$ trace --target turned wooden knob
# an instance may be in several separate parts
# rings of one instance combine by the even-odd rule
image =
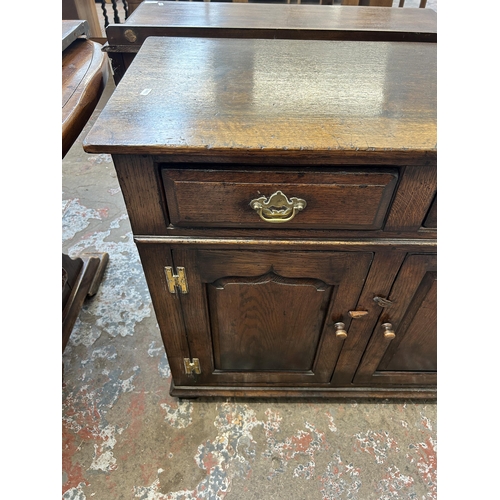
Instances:
[[[340,338],[345,338],[347,337],[347,333],[345,330],[345,324],[342,322],[338,322],[334,324],[334,326],[336,330],[336,336]]]
[[[396,336],[394,331],[393,329],[393,325],[390,323],[385,323],[381,325],[384,330],[384,337],[388,339],[392,339]]]

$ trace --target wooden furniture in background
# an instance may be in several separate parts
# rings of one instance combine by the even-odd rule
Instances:
[[[342,0],[341,4],[347,6],[357,6],[386,7],[393,7],[393,0]]]
[[[354,7],[306,5],[258,4],[188,2],[146,2],[142,3],[124,24],[110,24],[106,30],[108,42],[104,47],[112,61],[115,83],[119,82],[144,41],[148,36],[185,36],[219,38],[244,38],[334,40],[403,41],[437,42],[437,13],[430,9],[378,9],[370,7]]]
[[[171,394],[183,397],[228,396],[435,397],[436,385],[436,228],[424,227],[436,195],[436,43],[293,40],[252,40],[152,37],[148,38],[83,143],[85,151],[112,155],[172,372]]]
[[[65,49],[69,47],[72,43],[80,37],[88,37],[89,33],[88,23],[83,20],[62,20],[62,51],[64,55]]]
[[[86,21],[66,21],[62,20],[63,38],[62,67],[62,157],[64,157],[86,124],[97,104],[106,84],[109,73],[109,65],[108,56],[102,52],[102,46],[84,37],[76,36],[71,28],[74,25],[77,32],[81,31],[83,26],[88,27]],[[88,35],[88,29],[86,28],[83,34]]]
[[[427,3],[427,0],[420,0],[419,7],[420,8],[425,8]],[[399,3],[398,7],[404,7],[405,1],[406,0],[400,0]]]
[[[393,7],[393,0],[341,0],[340,5],[363,6],[374,6]],[[292,2],[296,4],[302,4],[301,0],[281,0],[281,2],[274,0],[268,3],[280,3],[291,4]],[[130,12],[136,8],[140,3],[152,1],[150,0],[131,0],[127,4],[135,6]],[[234,3],[250,3],[254,2],[259,3],[263,3],[259,0],[228,0]],[[317,5],[334,5],[334,0],[317,0]],[[419,7],[424,8],[426,4],[427,0],[421,0]],[[403,7],[406,0],[399,0],[398,7]],[[193,1],[191,0],[164,0],[167,1],[176,1],[174,2]],[[214,2],[221,1],[229,1],[227,0],[213,0]],[[202,0],[205,2],[211,2],[211,0]]]
[[[100,25],[98,16],[97,14],[95,0],[62,0],[62,20],[72,22],[76,20],[85,21],[87,24],[87,36],[90,38],[101,38],[103,35],[103,30]]]
[[[136,10],[143,1],[144,0],[127,0],[128,6],[128,12],[129,16]]]
[[[103,28],[105,29],[110,23],[110,21],[118,24],[124,22],[128,17],[131,11],[129,2],[126,0],[95,0],[100,2],[99,14],[103,21]],[[133,11],[140,2],[132,4],[132,11]]]
[[[64,158],[88,121],[97,104],[106,84],[109,73],[109,62],[106,54],[102,52],[102,46],[85,38],[89,33],[88,22],[79,20],[62,20],[62,157]],[[62,347],[63,353],[69,338],[73,327],[86,297],[94,295],[97,291],[108,261],[108,253],[93,253],[89,252],[73,259],[63,253],[62,258]]]
[[[342,5],[359,6],[376,6],[389,7],[393,7],[393,0],[342,0]],[[425,8],[427,0],[420,0],[419,8]],[[399,0],[398,7],[404,7],[405,0]]]

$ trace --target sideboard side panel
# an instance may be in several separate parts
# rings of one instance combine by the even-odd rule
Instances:
[[[169,365],[174,379],[182,384],[191,384],[191,380],[184,370],[184,358],[190,357],[190,351],[186,335],[182,308],[178,294],[171,294],[168,289],[164,267],[173,265],[170,247],[164,244],[158,245],[136,243],[151,296],[151,298],[167,355]]]
[[[156,164],[151,156],[133,155],[112,155],[113,160],[122,192],[124,198],[134,235],[165,235],[169,222],[165,207],[165,203],[160,176]]]

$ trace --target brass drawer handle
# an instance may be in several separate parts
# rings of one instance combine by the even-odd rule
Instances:
[[[271,223],[284,223],[292,220],[298,212],[303,210],[307,204],[305,200],[299,198],[293,197],[289,199],[287,197],[282,191],[278,191],[273,194],[268,199],[264,196],[258,198],[251,201],[250,205],[258,214],[263,221]]]
[[[384,337],[387,339],[394,339],[396,335],[393,329],[393,325],[390,323],[385,323],[381,325],[384,330]]]

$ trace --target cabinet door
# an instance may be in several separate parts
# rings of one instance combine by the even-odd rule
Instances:
[[[174,265],[185,267],[189,290],[187,294],[179,294],[191,357],[199,359],[201,372],[191,383],[199,385],[248,385],[329,384],[344,339],[336,333],[335,322],[344,322],[346,331],[349,326],[349,312],[356,305],[373,257],[371,252],[354,252],[276,251],[173,249]]]
[[[396,279],[387,302],[381,302],[385,306],[370,340],[354,379],[355,385],[436,385],[437,374],[437,292],[436,255],[413,254],[407,256]]]

